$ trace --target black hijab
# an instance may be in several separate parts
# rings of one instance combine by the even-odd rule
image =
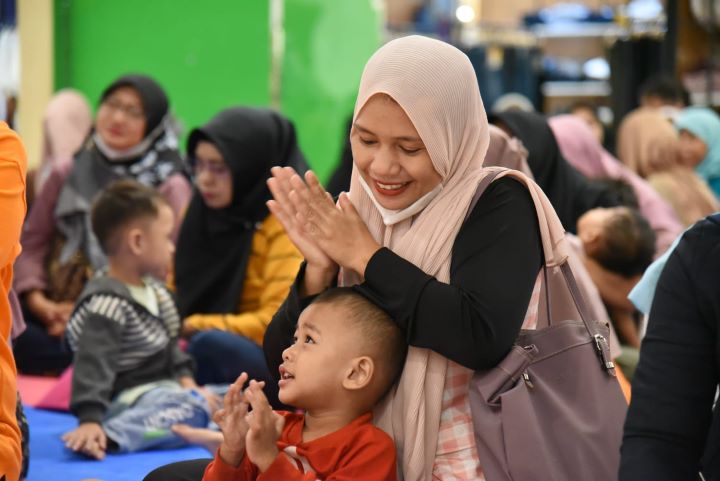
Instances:
[[[609,207],[621,205],[620,199],[607,187],[589,180],[567,162],[561,153],[555,137],[545,117],[537,113],[511,110],[490,115],[491,123],[502,123],[521,141],[528,152],[527,162],[537,183],[546,194],[567,231],[575,233],[578,218],[587,211],[596,207]]]
[[[119,78],[107,87],[101,95],[101,102],[105,102],[106,98],[119,88],[124,87],[131,87],[138,92],[142,102],[146,120],[145,136],[159,126],[168,112],[169,106],[169,102],[166,94],[162,87],[152,78],[144,75],[134,74],[130,74]]]
[[[181,229],[175,259],[175,271],[178,305],[183,318],[193,314],[236,313],[243,286],[255,231],[269,214],[265,203],[272,198],[266,182],[273,166],[291,166],[301,173],[307,170],[307,164],[298,146],[293,124],[279,113],[266,109],[236,107],[220,112],[204,126],[193,130],[188,138],[187,151],[192,164],[198,141],[210,141],[220,151],[232,174],[233,191],[231,204],[223,209],[208,208],[196,188]]]

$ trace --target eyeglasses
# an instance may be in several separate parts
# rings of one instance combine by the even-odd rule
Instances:
[[[133,120],[139,120],[144,118],[144,113],[142,109],[135,106],[131,105],[124,104],[118,100],[110,98],[104,101],[102,105],[108,108],[113,112],[121,112],[129,118]]]
[[[212,175],[218,177],[225,176],[229,175],[230,171],[227,165],[223,163],[213,162],[206,162],[202,160],[197,159],[193,159],[191,164],[193,167],[193,171],[195,176],[199,176],[203,171],[207,171]]]

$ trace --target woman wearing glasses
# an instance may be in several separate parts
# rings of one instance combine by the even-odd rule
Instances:
[[[26,222],[21,241],[24,250],[15,265],[15,289],[21,297],[29,329],[16,340],[15,355],[19,370],[31,374],[58,373],[71,362],[71,355],[60,341],[75,301],[92,272],[105,266],[105,260],[90,229],[89,212],[92,200],[107,184],[119,178],[131,178],[158,189],[175,211],[176,219],[180,219],[191,194],[191,187],[183,171],[183,163],[177,148],[177,139],[170,128],[168,99],[162,87],[152,78],[141,75],[127,75],[116,80],[102,92],[93,134],[74,158],[58,162],[38,196]]]
[[[193,130],[189,136],[187,152],[194,172],[195,189],[180,232],[175,259],[175,278],[179,312],[184,319],[183,332],[190,340],[188,351],[197,361],[197,380],[200,384],[233,382],[244,370],[251,378],[268,381],[266,391],[271,402],[277,403],[277,384],[271,381],[261,345],[266,327],[287,295],[303,259],[265,203],[272,198],[265,181],[273,166],[288,166],[306,170],[305,160],[296,142],[295,129],[290,121],[272,110],[237,107],[220,112],[204,126]]]

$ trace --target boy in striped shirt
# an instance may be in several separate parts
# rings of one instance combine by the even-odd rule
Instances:
[[[214,410],[219,407],[219,398],[205,389],[197,386],[192,377],[192,361],[178,346],[180,319],[172,296],[160,281],[165,279],[174,251],[172,232],[174,224],[173,212],[156,190],[130,180],[120,180],[109,185],[95,200],[91,213],[92,229],[108,259],[108,269],[89,281],[79,299],[68,324],[67,339],[75,354],[70,410],[78,417],[79,427],[63,436],[66,446],[73,451],[101,460],[108,451],[134,451],[151,448],[174,447],[183,442],[169,430],[177,422],[205,428]]]

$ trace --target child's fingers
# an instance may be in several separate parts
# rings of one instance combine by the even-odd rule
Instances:
[[[222,409],[217,410],[212,417],[213,421],[214,422],[219,425],[220,424],[224,421],[225,417],[226,417],[227,411],[225,408],[220,408]]]
[[[78,440],[75,445],[75,451],[85,451],[88,446],[89,446],[90,440],[89,438],[85,436]]]
[[[99,440],[98,443],[99,447],[102,449],[103,453],[106,451],[107,447],[107,438],[105,435],[101,435]]]
[[[237,384],[242,388],[247,381],[248,377],[248,375],[246,372],[242,372],[238,377],[235,382],[234,384]]]
[[[245,413],[244,420],[248,427],[249,431],[257,430],[257,426],[258,418],[256,411],[254,409]],[[252,398],[252,396],[249,392],[245,395],[249,402]]]
[[[225,405],[231,408],[240,404],[244,402],[244,397],[242,393],[244,385],[247,380],[247,374],[243,373],[233,385],[229,388],[228,393],[228,397],[225,402]]]
[[[263,389],[265,385],[265,381],[251,381],[251,384],[252,394],[256,401],[257,406],[271,410],[268,400],[264,393]],[[257,408],[253,404],[253,409]]]
[[[73,449],[74,451],[85,452],[86,452],[89,447],[90,439],[84,437],[79,441],[81,442],[76,443]]]
[[[232,384],[228,389],[224,397],[224,406],[228,406],[232,405],[234,391],[237,390],[235,384]]]
[[[236,413],[239,419],[243,419],[247,416],[249,406],[247,402],[242,402],[238,407],[236,411]]]
[[[273,411],[266,397],[263,392],[259,387],[259,384],[256,384],[250,388],[252,389],[248,394],[249,399],[254,413],[253,420],[257,426],[260,426],[273,418]]]
[[[247,382],[248,376],[246,372],[242,372],[238,377],[234,383],[229,387],[228,393],[232,392],[234,397],[238,393],[242,391],[246,382]],[[237,402],[236,398],[231,400]]]
[[[95,441],[92,441],[81,451],[85,454],[96,459],[101,460],[105,457],[105,450],[101,448],[100,444]]]
[[[82,437],[78,436],[73,436],[67,444],[68,448],[74,451],[78,451],[84,444],[84,440]]]
[[[245,421],[248,426],[248,432],[254,435],[259,431],[260,426],[259,422],[259,418],[254,411],[250,411],[252,412],[247,413],[245,417]]]

